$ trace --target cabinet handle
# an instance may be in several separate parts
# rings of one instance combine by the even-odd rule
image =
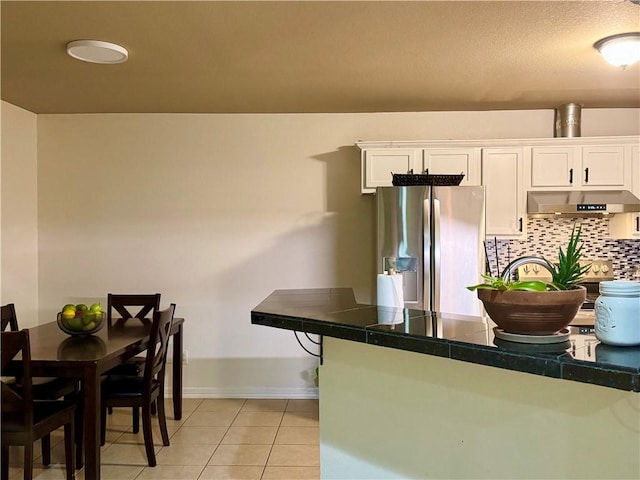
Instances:
[[[519,231],[522,232],[523,232],[523,221],[522,217],[520,217],[519,222]],[[640,222],[640,217],[639,218],[638,216],[637,221]]]
[[[588,183],[589,179],[589,168],[587,168],[589,167],[585,168],[585,183]]]
[[[572,167],[569,171],[569,183],[572,184],[573,182],[573,169]]]
[[[640,232],[640,215],[636,216],[636,231],[639,232]]]

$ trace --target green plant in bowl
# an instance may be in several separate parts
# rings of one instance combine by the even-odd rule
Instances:
[[[537,335],[550,335],[566,327],[575,316],[586,297],[586,289],[579,284],[590,265],[581,265],[582,247],[580,240],[581,228],[574,225],[566,251],[559,247],[558,263],[555,264],[544,258],[534,257],[522,257],[513,261],[499,278],[484,276],[485,283],[467,287],[470,291],[477,291],[479,299],[483,302],[486,312],[499,328],[511,333]],[[549,270],[552,277],[550,282],[536,281],[513,281],[510,277],[511,271],[518,265],[525,263],[534,260]]]

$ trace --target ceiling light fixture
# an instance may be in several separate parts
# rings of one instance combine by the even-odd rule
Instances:
[[[602,54],[606,61],[615,66],[625,68],[640,60],[640,32],[633,32],[614,35],[602,39],[596,42],[593,46]]]
[[[72,57],[86,62],[104,64],[116,64],[125,62],[128,58],[128,51],[122,46],[109,42],[94,40],[78,40],[67,43],[67,53]]]

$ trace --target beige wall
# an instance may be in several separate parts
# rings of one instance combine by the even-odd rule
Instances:
[[[108,292],[162,292],[163,305],[176,301],[178,315],[186,318],[185,344],[190,359],[185,371],[185,394],[201,395],[311,396],[315,360],[301,350],[291,332],[250,325],[250,310],[275,289],[342,286],[354,287],[361,302],[370,300],[373,274],[373,196],[361,196],[359,151],[353,146],[356,140],[550,137],[553,131],[553,111],[531,111],[362,114],[236,115],[118,114],[37,116],[38,183],[39,289],[40,322],[48,322],[64,303],[104,301]],[[583,110],[584,136],[637,134],[640,130],[638,109],[596,110]]]
[[[323,480],[420,479],[559,479],[640,479],[640,397],[638,393],[540,376],[383,347],[327,338],[325,342],[325,361],[320,370],[320,440],[321,472]]]
[[[36,135],[37,115],[4,102],[2,102],[2,117],[1,212],[1,301],[3,305],[9,303],[15,303],[20,327],[29,327],[38,323],[38,241],[37,208],[37,149]]]

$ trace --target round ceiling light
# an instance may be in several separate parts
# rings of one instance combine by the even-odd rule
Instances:
[[[640,60],[640,32],[634,32],[632,33],[626,33],[610,36],[597,41],[594,46],[610,64],[624,68]]]
[[[128,58],[128,51],[122,46],[109,42],[94,40],[78,40],[67,43],[67,53],[72,57],[86,62],[104,64],[116,64],[126,62]]]

